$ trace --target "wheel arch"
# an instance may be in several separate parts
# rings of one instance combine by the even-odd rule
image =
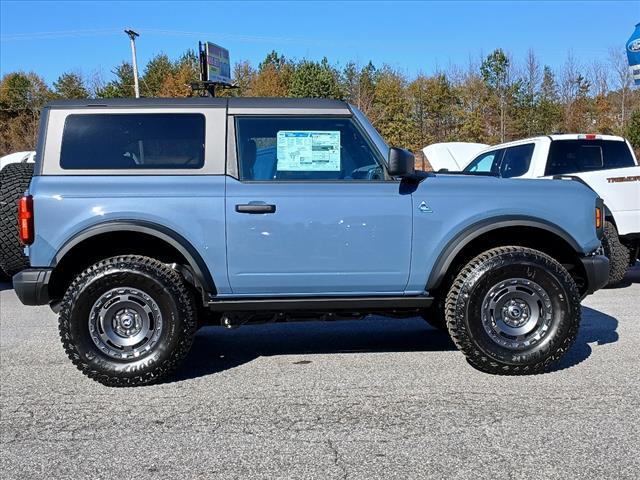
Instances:
[[[583,268],[578,260],[580,255],[584,253],[575,239],[559,226],[543,220],[524,216],[518,217],[510,216],[500,218],[481,221],[466,227],[451,238],[438,257],[427,282],[426,290],[431,291],[439,288],[451,272],[458,265],[462,266],[472,258],[486,249],[513,244],[537,249],[552,256],[562,263],[570,263],[578,269]]]
[[[110,221],[91,226],[79,232],[69,239],[57,252],[50,265],[54,270],[51,284],[55,285],[55,276],[62,277],[69,276],[69,269],[78,270],[70,266],[76,258],[83,258],[86,265],[88,258],[96,261],[114,255],[136,253],[145,255],[148,246],[148,252],[160,252],[166,261],[185,262],[195,286],[203,293],[216,294],[216,288],[213,278],[205,262],[195,247],[184,237],[168,227],[148,221],[130,220],[122,221]],[[90,255],[94,247],[106,247],[103,254]],[[60,292],[51,292],[54,296],[60,296]],[[141,244],[144,244],[144,250],[140,251]],[[64,278],[63,283],[68,283],[68,279]]]

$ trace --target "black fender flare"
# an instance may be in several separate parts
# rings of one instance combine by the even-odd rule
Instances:
[[[612,222],[616,228],[617,230],[617,226],[614,215],[613,214],[609,208],[603,202],[605,220],[608,220]]]
[[[475,239],[488,232],[502,228],[520,226],[538,228],[554,234],[561,238],[571,246],[575,251],[577,255],[583,255],[585,254],[573,237],[567,233],[564,229],[550,222],[532,217],[526,216],[502,216],[483,220],[468,226],[464,228],[453,237],[439,255],[429,276],[426,287],[427,291],[433,290],[439,286],[458,253]]]
[[[206,292],[212,294],[216,294],[215,284],[208,267],[196,248],[182,236],[170,228],[153,222],[138,220],[124,220],[120,221],[109,221],[91,226],[73,236],[59,249],[51,263],[50,267],[54,268],[73,248],[82,242],[98,235],[120,231],[129,231],[146,234],[157,238],[165,242],[177,250],[186,259],[195,278],[196,284]]]

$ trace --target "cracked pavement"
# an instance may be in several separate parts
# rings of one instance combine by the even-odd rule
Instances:
[[[576,344],[554,372],[532,377],[500,377],[483,374],[470,368],[445,335],[430,328],[421,319],[397,320],[378,317],[360,321],[247,326],[233,331],[212,327],[199,330],[194,347],[184,366],[164,384],[132,389],[109,389],[82,376],[65,356],[57,336],[57,319],[48,307],[22,307],[8,285],[0,286],[0,450],[0,476],[3,480],[34,478],[226,478],[358,479],[431,478],[597,478],[636,479],[640,468],[640,264],[631,271],[622,288],[603,290],[583,301],[583,322]]]

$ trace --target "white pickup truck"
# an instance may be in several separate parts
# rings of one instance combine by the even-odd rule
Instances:
[[[572,177],[586,184],[604,200],[606,211],[603,250],[610,260],[609,285],[620,283],[628,268],[639,258],[640,242],[640,167],[629,142],[618,136],[590,134],[561,134],[529,138],[493,146],[479,144],[441,143],[428,146],[422,150],[434,170],[463,171],[467,173],[490,174],[508,178],[561,178]]]

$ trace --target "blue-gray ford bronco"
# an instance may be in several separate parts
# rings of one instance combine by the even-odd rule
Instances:
[[[578,332],[581,299],[607,283],[608,259],[599,254],[603,228],[603,201],[581,182],[566,180],[515,180],[473,175],[416,172],[410,151],[389,147],[361,112],[345,102],[321,99],[191,98],[58,101],[43,109],[34,176],[19,204],[19,232],[31,265],[13,277],[16,293],[25,305],[50,305],[59,315],[59,331],[66,354],[82,373],[108,386],[133,386],[156,382],[174,370],[187,354],[199,326],[215,324],[233,328],[244,324],[311,319],[357,319],[374,313],[397,318],[421,316],[435,327],[446,330],[473,368],[496,374],[531,374],[545,371],[568,351]]]

